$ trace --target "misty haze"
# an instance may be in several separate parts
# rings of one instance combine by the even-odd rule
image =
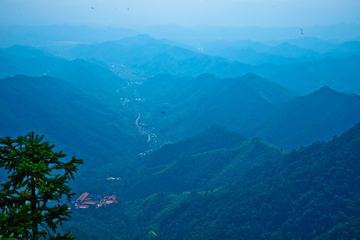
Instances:
[[[141,0],[0,0],[0,184],[0,239],[44,239],[37,232],[48,236],[67,233],[79,240],[127,239],[206,240],[288,240],[360,239],[360,2],[356,0]],[[9,152],[6,139],[26,139],[35,144],[37,140],[30,132],[44,136],[57,152],[62,151],[67,155],[61,163],[73,192],[71,199],[60,195],[59,202],[47,195],[50,190],[61,192],[55,176],[63,171],[56,169],[50,175],[56,180],[34,177],[36,171],[41,175],[38,153],[25,150],[32,144],[17,145]],[[60,224],[54,214],[50,217],[39,210],[42,206],[47,211],[62,206],[72,217]],[[11,164],[19,164],[12,173],[25,177],[12,191],[5,185],[16,182],[8,169]],[[72,156],[84,160],[78,170],[68,163]],[[34,215],[51,219],[55,228],[33,219]],[[38,149],[42,161],[47,157],[45,151]]]

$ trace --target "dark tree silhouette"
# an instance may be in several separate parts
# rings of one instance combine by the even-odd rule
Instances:
[[[9,181],[1,184],[0,197],[0,234],[4,238],[27,239],[35,240],[40,239],[75,239],[69,232],[63,235],[56,233],[57,225],[71,218],[71,212],[66,204],[61,204],[60,201],[64,195],[70,202],[70,197],[76,193],[71,193],[71,188],[66,185],[69,183],[70,177],[74,179],[73,173],[78,170],[78,166],[83,163],[83,160],[72,157],[71,161],[67,162],[59,161],[67,155],[61,152],[53,152],[54,145],[42,141],[44,136],[39,137],[32,132],[25,136],[21,136],[14,140],[10,137],[6,137],[0,140],[0,167],[4,167],[8,172],[8,177]]]

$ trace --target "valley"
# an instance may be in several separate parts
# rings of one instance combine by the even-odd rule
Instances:
[[[80,240],[113,239],[279,239],[353,239],[360,230],[360,197],[358,190],[360,175],[360,124],[360,49],[358,40],[324,40],[313,37],[301,37],[268,41],[208,39],[193,39],[185,42],[181,39],[161,39],[128,31],[122,38],[96,42],[63,44],[44,37],[48,44],[16,45],[0,48],[0,136],[20,136],[32,131],[45,136],[46,140],[56,145],[56,150],[85,160],[70,187],[78,194],[72,197],[73,205],[73,219],[58,228],[63,233],[69,231]],[[0,181],[5,181],[7,174],[1,171]]]

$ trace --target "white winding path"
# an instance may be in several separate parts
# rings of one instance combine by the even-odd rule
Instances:
[[[141,116],[139,112],[138,115],[139,113],[138,119],[137,117],[135,124],[136,122],[136,125],[141,133],[142,134],[147,134],[148,138],[148,142],[150,142],[151,139],[150,134],[146,133],[142,128],[142,127],[139,126],[138,122]]]

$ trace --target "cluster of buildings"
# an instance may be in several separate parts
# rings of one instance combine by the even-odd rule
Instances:
[[[76,209],[96,208],[99,208],[108,204],[119,203],[116,201],[116,197],[115,195],[102,197],[99,195],[95,196],[90,194],[86,192],[84,192],[76,201],[72,201],[71,203],[71,207],[69,209],[75,210]]]

